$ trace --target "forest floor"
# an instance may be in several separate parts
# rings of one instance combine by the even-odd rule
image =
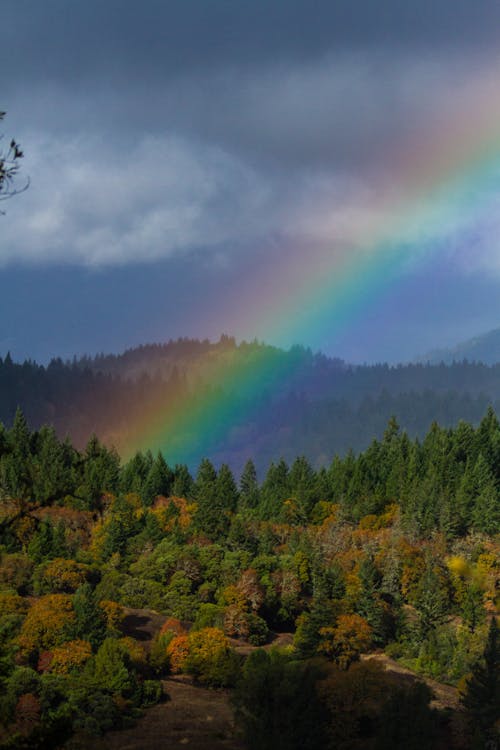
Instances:
[[[163,750],[184,746],[192,750],[243,750],[244,746],[237,734],[230,699],[230,691],[209,689],[195,685],[189,676],[177,675],[162,681],[165,698],[162,702],[144,711],[143,715],[133,727],[109,732],[104,737],[92,740],[92,750]],[[431,704],[436,709],[456,712],[459,707],[458,691],[454,688],[416,674],[381,652],[363,655],[361,660],[375,660],[403,683],[422,679],[432,690],[435,697]],[[147,651],[154,636],[161,628],[167,618],[153,610],[127,608],[122,627],[123,634],[136,638]],[[264,648],[291,645],[293,637],[291,633],[276,634],[272,642]],[[66,746],[67,750],[85,750],[89,747],[84,738],[74,737]],[[238,653],[245,656],[257,648],[241,641],[231,640]]]
[[[382,652],[378,653],[379,652],[360,656],[362,661],[376,661],[384,666],[385,671],[395,675],[401,675],[405,680],[410,681],[418,679],[426,683],[434,694],[434,698],[431,702],[431,707],[441,710],[450,709],[456,711],[460,707],[458,690],[453,686],[440,683],[430,678],[419,675],[399,663]]]
[[[242,750],[243,746],[237,738],[229,692],[224,690],[211,690],[193,685],[192,681],[184,679],[180,676],[162,681],[164,691],[168,699],[146,710],[135,726],[126,729],[108,732],[105,736],[92,743],[93,750],[165,750],[180,747],[185,747],[191,750]]]

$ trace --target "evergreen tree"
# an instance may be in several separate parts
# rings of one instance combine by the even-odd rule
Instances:
[[[416,605],[419,615],[419,620],[420,632],[422,640],[428,637],[433,630],[447,618],[449,609],[449,596],[442,579],[438,574],[433,565],[431,560],[428,560],[425,570],[419,583],[416,601]]]
[[[195,518],[197,528],[213,540],[217,539],[222,530],[226,527],[229,519],[224,516],[224,510],[221,505],[217,482],[217,474],[211,462],[206,458],[201,461],[197,474],[194,490],[194,495],[198,506]]]
[[[77,589],[73,598],[73,607],[76,617],[73,634],[75,639],[81,639],[89,641],[96,650],[104,640],[106,636],[106,629],[105,616],[103,610],[97,605],[94,593],[90,584],[86,583]]]
[[[500,457],[498,450],[498,439],[500,436],[500,425],[491,404],[487,410],[476,431],[475,438],[476,448],[477,452],[483,456],[488,466],[492,469],[496,467],[499,472],[498,464]]]
[[[71,465],[68,465],[65,459],[65,452],[57,437],[53,428],[42,427],[36,436],[36,449],[34,453],[32,464],[32,477],[33,495],[36,500],[44,504],[68,494],[72,494],[74,490],[72,479]]]
[[[271,463],[261,489],[261,501],[260,508],[262,516],[267,519],[279,519],[283,509],[283,501],[289,497],[290,492],[288,467],[283,458],[277,464]]]
[[[473,427],[468,423],[462,420],[460,420],[454,431],[453,440],[453,454],[456,461],[464,465],[469,462],[473,462],[476,460],[477,456],[475,445],[475,435]]]
[[[116,553],[123,555],[126,553],[129,541],[139,530],[139,522],[135,516],[134,509],[130,503],[124,498],[120,496],[114,503],[110,519],[106,526],[106,534],[102,549],[103,557],[107,559]]]
[[[323,501],[331,502],[333,500],[333,496],[328,473],[327,469],[325,467],[321,467],[316,475],[316,488],[315,493],[318,500]]]
[[[296,500],[302,515],[305,521],[309,517],[314,504],[317,499],[316,494],[316,475],[310,464],[304,456],[296,458],[291,467],[289,475],[289,484],[291,496]]]
[[[468,681],[462,701],[470,722],[477,746],[486,748],[488,740],[499,740],[497,724],[500,718],[500,646],[499,629],[496,619],[492,618],[482,659],[476,664]]]
[[[458,510],[456,497],[444,497],[440,505],[439,516],[439,528],[449,542],[450,541],[463,533],[463,528]]]
[[[216,484],[217,486],[217,505],[226,512],[235,513],[238,502],[238,492],[232,472],[227,464],[222,464],[217,476]]]
[[[252,510],[258,506],[260,495],[255,465],[252,460],[248,460],[245,465],[240,480],[240,507],[243,511],[247,509]]]
[[[154,499],[159,496],[169,497],[173,478],[173,474],[167,464],[161,452],[159,452],[148,473],[142,488],[141,495],[144,505],[149,506],[153,503]]]
[[[236,712],[243,729],[245,745],[250,750],[316,750],[327,746],[327,738],[325,732],[325,710],[318,697],[316,685],[321,676],[317,666],[308,662],[294,661],[277,651],[267,652],[259,648],[248,656],[244,663],[242,674],[235,695]]]
[[[32,488],[31,475],[31,458],[30,435],[26,420],[20,408],[16,410],[12,427],[8,434],[7,448],[8,452],[2,457],[0,481],[2,486],[11,497],[26,498],[30,496]]]
[[[492,481],[484,487],[475,501],[472,513],[472,524],[475,529],[489,535],[494,535],[500,532],[500,498],[498,489]]]
[[[101,504],[101,498],[104,493],[113,493],[118,489],[120,473],[119,458],[114,450],[109,450],[101,444],[94,434],[87,444],[84,454],[83,484],[79,491],[80,495],[89,509],[99,509]]]
[[[476,493],[476,482],[474,474],[474,466],[470,459],[467,462],[456,493],[456,499],[455,503],[456,509],[458,530],[463,536],[471,525],[472,517],[472,507],[473,509]]]
[[[329,483],[331,488],[331,495],[333,502],[343,504],[345,501],[348,484],[354,468],[355,459],[353,453],[350,449],[343,460],[339,456],[335,456],[328,470]]]
[[[485,616],[484,601],[484,593],[482,589],[477,583],[471,582],[465,589],[463,599],[461,603],[461,611],[463,619],[473,633],[477,626],[484,621]]]
[[[338,613],[338,607],[329,599],[321,588],[316,587],[313,598],[310,603],[308,611],[303,613],[298,617],[296,630],[294,638],[294,645],[301,657],[306,658],[314,656],[317,652],[317,649],[321,639],[319,630],[324,627],[333,627],[336,621],[336,617]]]
[[[138,451],[133,457],[122,469],[120,477],[120,489],[124,494],[135,493],[142,496],[144,485],[149,472],[148,465],[144,455]]]
[[[60,521],[52,527],[52,542],[51,557],[66,557],[68,554],[68,549],[66,541],[66,529],[63,522]]]
[[[132,692],[134,685],[133,675],[129,669],[129,659],[122,644],[113,638],[106,638],[100,647],[96,655],[95,660],[88,662],[87,669],[91,681],[95,683],[98,687],[113,694],[128,695]]]
[[[141,534],[147,542],[150,542],[155,545],[161,541],[164,535],[157,517],[154,513],[148,512],[146,515],[144,528]]]
[[[21,409],[18,407],[15,414],[12,427],[9,433],[9,442],[11,451],[18,460],[28,462],[30,455],[30,432],[24,415]]]
[[[478,495],[495,483],[493,474],[487,460],[482,453],[480,453],[474,466],[473,473],[474,488],[476,495]]]
[[[360,565],[359,572],[359,576],[361,583],[361,590],[356,607],[356,612],[367,620],[373,632],[373,642],[378,645],[382,645],[386,643],[391,633],[391,624],[387,616],[384,604],[380,597],[380,589],[382,578],[371,557],[365,557]]]
[[[186,465],[182,464],[177,464],[174,470],[173,483],[172,482],[171,492],[174,497],[188,498],[192,496],[193,490],[193,481],[190,473]]]
[[[28,554],[36,564],[40,563],[51,558],[53,555],[53,542],[54,540],[53,527],[49,520],[45,519],[41,521],[36,533],[33,536],[28,546]]]

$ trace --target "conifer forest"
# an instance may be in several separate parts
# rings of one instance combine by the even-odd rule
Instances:
[[[453,429],[434,424],[422,440],[411,440],[391,418],[382,437],[360,454],[348,453],[316,471],[305,457],[272,463],[260,482],[252,460],[236,478],[226,463],[217,468],[205,457],[194,474],[184,465],[170,466],[162,454],[137,453],[127,463],[93,436],[81,452],[46,426],[32,432],[19,409],[10,428],[0,430],[1,544],[0,574],[1,628],[1,747],[11,748],[87,747],[113,729],[134,726],[155,704],[168,711],[168,687],[181,677],[209,695],[226,695],[235,719],[222,746],[256,748],[459,748],[490,747],[498,732],[500,646],[497,619],[500,572],[500,423],[491,407],[476,428],[462,421]],[[141,621],[152,626],[141,632]]]

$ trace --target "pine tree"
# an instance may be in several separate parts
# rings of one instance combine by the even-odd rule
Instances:
[[[122,555],[126,553],[129,540],[138,530],[138,522],[135,516],[133,507],[124,497],[118,497],[113,506],[111,517],[106,526],[106,534],[102,549],[103,556],[107,559],[112,555],[116,553]]]
[[[86,583],[77,589],[73,598],[73,608],[76,616],[76,620],[74,626],[74,638],[86,640],[90,642],[94,649],[98,648],[106,636],[106,624],[104,611],[97,605],[94,593],[90,584]]]
[[[498,445],[498,438],[500,435],[500,426],[495,412],[490,404],[484,417],[481,421],[476,431],[475,438],[476,446],[478,453],[482,454],[486,461],[488,466],[492,468],[496,466],[499,458],[497,451]]]
[[[348,483],[354,467],[355,459],[352,451],[349,451],[343,461],[339,456],[335,456],[328,470],[328,476],[331,489],[332,502],[344,504]]]
[[[500,498],[498,489],[492,481],[491,483],[485,486],[475,501],[472,513],[472,524],[475,529],[489,535],[494,535],[500,532]]]
[[[380,589],[382,578],[371,557],[365,557],[360,565],[359,572],[359,577],[361,584],[361,592],[356,605],[356,612],[367,620],[373,631],[373,642],[379,645],[385,644],[388,638],[391,624],[386,614],[386,609],[380,597]]]
[[[415,603],[419,613],[419,622],[421,635],[422,639],[427,638],[432,631],[446,619],[448,614],[449,596],[440,577],[434,568],[430,559],[419,583],[417,595]]]
[[[42,427],[36,436],[36,448],[32,462],[32,471],[33,493],[34,497],[37,501],[45,504],[74,491],[71,472],[71,466],[67,465],[63,448],[58,440],[53,428]]]
[[[289,483],[291,495],[295,498],[297,502],[304,519],[308,518],[316,500],[316,476],[314,471],[304,455],[296,458],[291,467],[289,475]]]
[[[319,470],[316,475],[316,488],[315,493],[319,501],[323,501],[332,502],[333,496],[328,473],[327,469],[323,466]]]
[[[37,531],[31,540],[28,546],[28,555],[38,564],[52,557],[53,545],[53,541],[54,537],[52,524],[47,520],[43,520],[40,525]]]
[[[473,427],[468,423],[462,420],[460,420],[454,431],[453,438],[453,453],[455,460],[464,465],[469,461],[474,461],[477,457],[475,447],[475,436]]]
[[[123,467],[120,477],[120,489],[124,494],[135,493],[142,496],[143,486],[146,480],[149,471],[145,457],[141,452],[136,452],[132,459]]]
[[[84,454],[84,468],[83,485],[80,490],[80,495],[89,509],[99,508],[102,495],[106,493],[114,493],[118,488],[120,475],[119,458],[114,450],[109,450],[99,442],[97,437],[93,434],[87,445]]]
[[[18,407],[15,414],[12,427],[9,433],[9,441],[11,450],[15,456],[21,460],[26,461],[29,459],[30,453],[30,432],[24,415],[20,408]]]
[[[474,503],[476,484],[474,474],[474,470],[472,462],[468,460],[457,490],[455,503],[457,515],[458,530],[461,534],[465,534],[471,524],[472,518],[471,514]]]
[[[158,454],[151,467],[144,482],[141,492],[142,499],[145,506],[151,506],[155,498],[159,496],[169,497],[171,488],[173,475],[160,451]]]
[[[25,418],[20,408],[17,408],[12,427],[8,434],[7,444],[8,452],[2,457],[1,474],[0,479],[2,486],[11,497],[28,498],[32,491],[31,470],[31,457],[30,432]]]
[[[217,474],[212,464],[208,459],[204,458],[201,462],[197,473],[194,491],[194,495],[198,506],[195,518],[196,527],[214,541],[217,537],[218,538],[221,528],[225,526],[225,521],[223,517],[223,510],[220,505],[217,483]]]
[[[191,497],[193,490],[193,480],[187,466],[183,464],[177,464],[174,469],[173,480],[171,488],[171,494],[176,497],[187,498]]]
[[[258,505],[260,496],[255,465],[252,460],[248,460],[245,465],[240,480],[240,501],[239,503],[241,510],[254,510]]]
[[[238,492],[232,472],[227,464],[222,464],[217,476],[216,484],[217,486],[217,504],[225,512],[235,513],[238,501]]]
[[[477,626],[484,621],[485,616],[484,599],[484,593],[481,587],[476,583],[473,582],[468,584],[465,589],[463,599],[461,603],[461,609],[463,620],[473,633]]]
[[[290,492],[288,467],[283,458],[277,464],[271,463],[265,479],[261,489],[261,504],[260,509],[265,519],[279,519],[283,509],[283,501],[289,497]]]

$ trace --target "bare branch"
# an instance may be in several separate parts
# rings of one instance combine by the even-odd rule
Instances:
[[[28,177],[24,184],[20,188],[16,183],[20,167],[19,160],[23,158],[24,154],[19,145],[13,138],[11,140],[7,149],[0,150],[0,201],[6,200],[27,190],[30,182]],[[4,119],[6,113],[0,110],[0,120]]]

